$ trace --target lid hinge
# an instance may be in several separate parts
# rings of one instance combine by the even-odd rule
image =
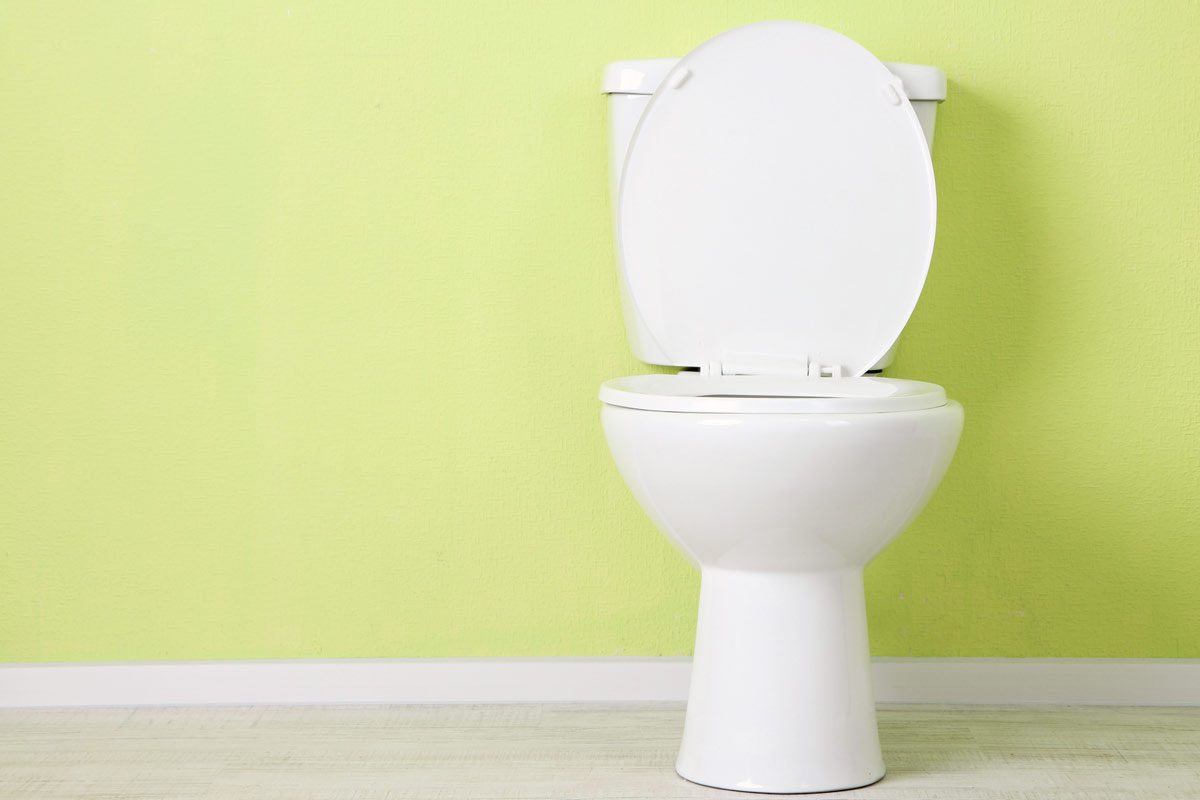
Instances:
[[[839,378],[847,376],[844,368],[837,364],[823,364],[810,360],[805,356],[781,356],[724,352],[722,360],[706,362],[699,367],[699,374],[705,376],[759,375],[789,377],[808,377],[813,378],[828,377]]]

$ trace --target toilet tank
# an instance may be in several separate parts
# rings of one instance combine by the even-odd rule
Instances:
[[[610,194],[615,221],[618,192],[628,146],[638,123],[654,91],[679,60],[675,58],[618,61],[611,63],[604,69],[601,92],[609,97],[609,154]],[[931,66],[884,62],[885,66],[900,79],[923,130],[927,144],[932,148],[937,105],[946,99],[946,79],[941,69]],[[631,350],[634,356],[644,362],[654,364],[670,363],[669,359],[650,335],[627,291],[623,269],[619,269],[621,303]],[[886,355],[872,367],[872,371],[882,370],[892,362],[896,346],[892,346]]]

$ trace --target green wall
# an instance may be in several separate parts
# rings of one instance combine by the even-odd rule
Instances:
[[[647,370],[628,355],[616,295],[607,188],[605,104],[597,85],[607,60],[680,55],[707,37],[750,20],[789,17],[827,25],[856,39],[885,59],[941,65],[951,80],[934,147],[942,214],[932,275],[891,374],[940,382],[968,411],[958,460],[926,513],[867,570],[873,648],[876,655],[1200,657],[1200,6],[1194,3],[731,2],[313,2],[6,4],[0,5],[0,661],[380,656],[687,654],[691,648],[698,578],[646,521],[612,466],[599,429],[596,389],[603,379]]]

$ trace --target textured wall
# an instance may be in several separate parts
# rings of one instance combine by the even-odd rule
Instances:
[[[1200,109],[1196,3],[726,2],[313,2],[281,3],[10,4],[0,12],[0,376],[0,660],[44,660],[351,656],[684,654],[690,649],[698,579],[645,520],[612,467],[598,426],[595,390],[603,379],[646,369],[628,356],[617,304],[607,194],[602,64],[611,59],[679,55],[711,35],[746,21],[790,16],[841,30],[886,59],[940,64],[951,78],[935,144],[942,220],[931,278],[892,374],[943,383],[968,411],[959,458],[926,514],[867,571],[874,652],[885,655],[1200,656]]]

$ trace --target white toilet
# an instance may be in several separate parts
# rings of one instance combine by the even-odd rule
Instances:
[[[882,63],[860,45],[832,31],[795,21],[753,23],[713,38],[681,59],[617,62],[604,72],[612,115],[612,166],[623,308],[632,352],[646,363],[681,367],[676,375],[651,374],[610,380],[601,387],[603,429],[619,470],[638,501],[676,548],[703,572],[690,700],[676,771],[693,782],[726,789],[780,793],[835,791],[871,784],[884,775],[873,704],[862,576],[864,565],[915,518],[939,484],[954,454],[963,424],[963,409],[935,384],[870,376],[886,365],[926,280],[935,234],[935,187],[929,152],[937,103],[945,98],[945,76],[934,67]]]

